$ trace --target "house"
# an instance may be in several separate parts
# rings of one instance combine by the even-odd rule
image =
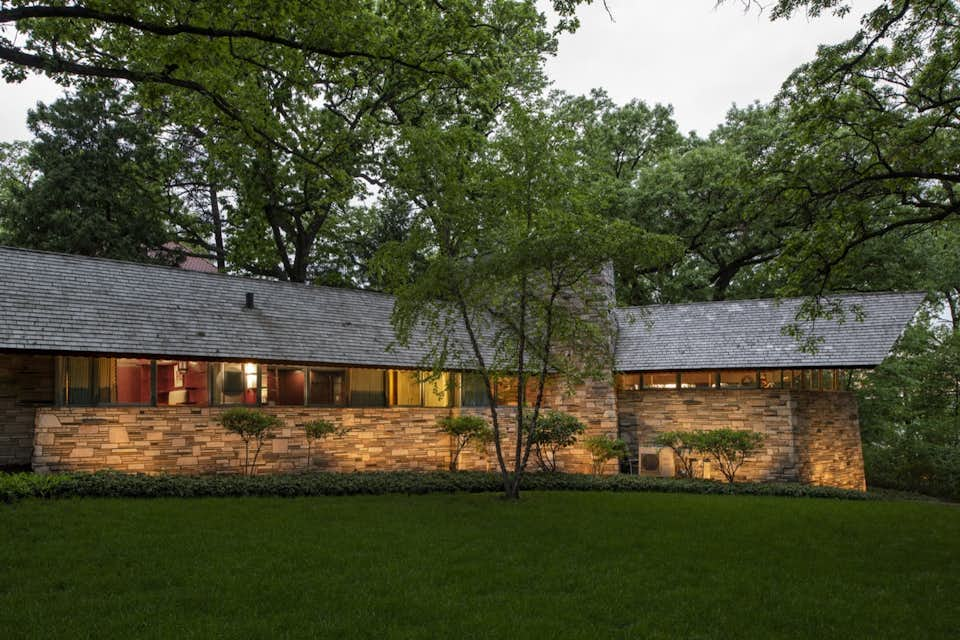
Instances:
[[[265,445],[264,471],[296,470],[305,465],[306,445],[298,424],[322,416],[350,429],[344,437],[328,440],[313,457],[318,467],[334,471],[447,468],[452,443],[436,427],[437,418],[455,412],[486,412],[487,390],[469,370],[444,372],[439,380],[424,381],[417,371],[428,351],[422,342],[398,347],[390,323],[393,298],[386,294],[262,280],[101,259],[0,247],[0,467],[29,466],[40,472],[106,469],[149,472],[208,473],[236,471],[242,444],[216,423],[223,406],[259,406],[279,416],[286,425]],[[672,475],[673,459],[650,445],[661,430],[729,427],[754,429],[766,433],[764,450],[743,466],[743,479],[798,481],[862,489],[864,481],[856,400],[846,389],[850,378],[882,361],[923,299],[919,293],[882,293],[844,296],[841,301],[862,310],[863,321],[820,320],[809,330],[821,341],[816,352],[805,352],[781,328],[793,322],[800,300],[761,300],[617,308],[614,372],[568,392],[551,389],[545,404],[577,415],[593,434],[620,434],[637,454],[626,471]],[[558,464],[567,471],[589,471],[587,452],[576,446],[563,452]],[[489,451],[466,451],[461,467],[492,470],[496,462]],[[501,379],[492,393],[510,415],[511,381]]]

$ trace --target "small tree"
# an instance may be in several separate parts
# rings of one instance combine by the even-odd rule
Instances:
[[[764,440],[764,435],[758,432],[746,430],[717,429],[696,432],[696,448],[711,456],[728,482],[733,483],[737,472],[747,457],[759,450]]]
[[[586,447],[592,457],[592,469],[594,475],[600,475],[605,464],[610,460],[623,458],[629,453],[625,442],[621,439],[612,437],[608,435],[589,436],[585,441]]]
[[[577,437],[585,431],[585,425],[574,416],[570,414],[558,411],[549,411],[538,418],[537,423],[531,430],[534,451],[539,467],[545,472],[557,472],[556,455],[559,450],[573,445],[577,442]],[[532,419],[531,415],[526,419]]]
[[[219,422],[226,430],[239,435],[243,441],[245,446],[243,470],[244,475],[253,475],[256,467],[258,457],[264,442],[272,433],[276,429],[284,425],[278,417],[253,409],[239,407],[225,410],[219,418]],[[252,461],[249,454],[250,446],[254,441],[256,445]]]
[[[680,464],[679,475],[686,478],[695,478],[695,460],[692,455],[697,448],[698,432],[668,431],[657,435],[654,440],[655,446],[668,448],[672,450]]]
[[[312,446],[315,441],[324,439],[329,436],[334,435],[339,437],[345,435],[349,430],[344,428],[340,428],[330,421],[322,419],[318,419],[298,425],[304,429],[307,445],[307,456],[306,465],[308,469],[311,465],[312,451]]]
[[[459,457],[464,448],[473,441],[479,447],[484,446],[492,440],[493,434],[485,419],[476,415],[460,415],[458,416],[446,416],[438,421],[438,425],[443,432],[451,436],[454,441],[454,450],[452,454],[449,467],[451,471],[457,471]]]

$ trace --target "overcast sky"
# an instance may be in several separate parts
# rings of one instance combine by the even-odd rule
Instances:
[[[861,13],[878,4],[877,0],[853,0],[854,12],[842,21],[831,16],[809,19],[804,16],[771,23],[765,14],[744,13],[740,0],[731,0],[715,9],[715,0],[607,0],[615,19],[612,23],[601,3],[580,9],[581,30],[561,38],[558,56],[547,63],[547,70],[556,87],[572,93],[584,93],[595,87],[605,88],[620,104],[632,99],[673,104],[680,129],[705,134],[722,121],[730,105],[770,100],[791,70],[814,56],[818,44],[837,42],[855,33]],[[27,110],[39,101],[52,101],[62,92],[58,86],[45,78],[33,77],[18,85],[0,85],[0,140],[6,141],[28,137],[25,121]]]

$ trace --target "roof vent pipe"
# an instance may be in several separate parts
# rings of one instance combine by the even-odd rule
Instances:
[[[254,300],[254,292],[247,292],[245,298],[245,308],[249,309],[253,309],[255,307]]]

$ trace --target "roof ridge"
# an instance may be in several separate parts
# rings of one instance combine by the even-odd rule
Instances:
[[[716,306],[727,304],[735,304],[765,302],[774,302],[780,304],[787,302],[801,301],[813,296],[792,296],[788,297],[748,298],[731,300],[707,301],[695,301],[623,306],[616,307],[617,310],[639,310],[657,308],[703,305]],[[926,291],[917,290],[897,291],[885,291],[857,292],[840,292],[824,294],[818,297],[827,298],[843,298],[869,296],[914,295],[927,295]]]
[[[32,254],[44,256],[55,256],[83,262],[102,262],[120,265],[133,268],[142,268],[154,270],[164,270],[186,277],[215,278],[228,278],[234,281],[244,281],[254,283],[260,283],[291,286],[311,290],[327,290],[374,295],[393,298],[392,294],[375,290],[295,282],[238,274],[189,270],[170,265],[141,262],[96,256],[88,256],[63,252],[35,249],[5,245],[0,245],[0,253],[7,252],[15,252]]]

